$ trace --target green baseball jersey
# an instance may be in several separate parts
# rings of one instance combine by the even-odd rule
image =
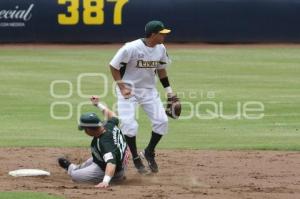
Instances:
[[[116,165],[116,172],[120,171],[123,167],[123,162],[127,145],[124,137],[121,131],[118,127],[119,120],[115,117],[112,117],[112,118],[108,120],[104,126],[104,127],[106,131],[99,137],[94,137],[91,143],[91,150],[93,158],[93,160],[104,172],[106,167],[107,163],[111,163]]]

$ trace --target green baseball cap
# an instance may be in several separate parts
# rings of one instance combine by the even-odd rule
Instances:
[[[167,34],[171,32],[171,30],[170,29],[166,29],[164,25],[161,21],[159,21],[153,20],[155,21],[151,21],[146,24],[145,29],[145,33],[147,34],[154,33],[158,33]]]
[[[86,127],[99,127],[103,125],[103,124],[99,118],[95,113],[89,112],[87,113],[85,113],[81,115],[80,120],[80,124],[79,122],[78,128],[79,130],[83,130]]]

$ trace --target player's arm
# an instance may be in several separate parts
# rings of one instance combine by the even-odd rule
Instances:
[[[110,185],[109,184],[115,173],[117,161],[116,160],[116,155],[111,151],[114,151],[116,147],[114,144],[114,143],[113,139],[109,139],[105,140],[102,140],[101,147],[102,145],[102,149],[101,150],[105,153],[103,156],[103,160],[104,160],[106,164],[105,175],[102,182],[95,186],[101,188],[106,188]]]
[[[123,83],[121,76],[120,71],[120,70],[117,69],[110,65],[110,68],[113,79],[116,81],[120,89],[125,87],[124,81]]]
[[[122,80],[121,75],[119,70],[110,65],[110,68],[113,79],[115,80],[117,84],[120,89],[121,93],[125,98],[129,98],[131,93],[131,89],[126,87],[125,81],[124,83]]]
[[[157,73],[161,83],[165,90],[168,96],[172,96],[174,95],[171,87],[169,81],[167,74],[167,72],[165,68],[161,69],[157,69]]]
[[[122,64],[127,63],[129,62],[131,55],[131,49],[126,45],[125,45],[121,48],[120,48],[109,64],[110,66],[111,73],[113,78],[116,82],[118,86],[120,89],[121,93],[124,97],[125,98],[129,98],[131,93],[131,89],[126,87],[126,84],[122,81],[122,77],[120,71]]]
[[[90,99],[93,105],[100,109],[106,118],[111,119],[112,117],[116,117],[116,114],[104,105],[103,104],[99,102],[99,97],[95,96],[92,96]]]
[[[97,185],[94,187],[101,188],[106,188],[108,187],[111,180],[115,173],[116,168],[116,164],[115,164],[108,162],[106,166],[105,173],[105,175],[102,182],[101,182]]]

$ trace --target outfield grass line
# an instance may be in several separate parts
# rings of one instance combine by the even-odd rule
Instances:
[[[271,97],[278,98],[295,98],[299,99],[300,98],[300,94],[292,94],[288,95],[275,95]]]
[[[294,105],[294,102],[290,101],[286,102],[280,101],[269,101],[267,102],[263,102],[266,104],[290,104]],[[298,101],[298,98],[297,99]],[[300,102],[300,99],[299,100]]]
[[[300,116],[300,112],[299,114],[297,113],[289,113],[291,114],[287,113],[281,113],[283,114],[278,113],[280,114],[264,114],[265,117],[275,117],[290,116]]]

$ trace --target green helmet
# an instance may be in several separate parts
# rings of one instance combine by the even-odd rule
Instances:
[[[89,112],[87,113],[85,113],[81,115],[80,120],[80,124],[79,122],[78,129],[81,130],[82,130],[87,127],[99,127],[103,125],[103,124],[99,118],[95,113]]]

